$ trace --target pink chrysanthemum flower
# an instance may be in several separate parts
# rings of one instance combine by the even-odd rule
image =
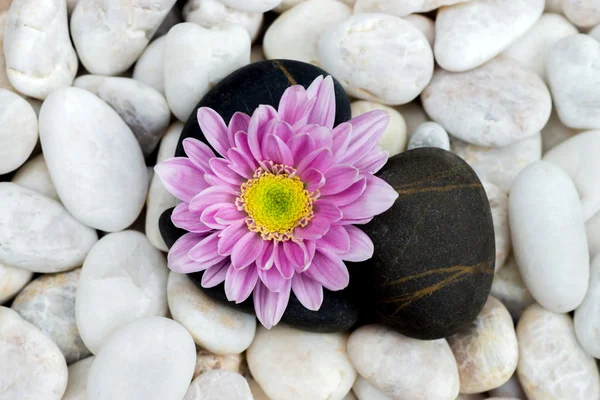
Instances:
[[[369,112],[333,128],[335,113],[335,98],[332,77],[318,77],[307,90],[298,85],[288,88],[281,99],[278,110],[266,105],[259,106],[251,117],[243,113],[236,113],[227,126],[221,117],[211,108],[199,108],[198,113],[199,124],[207,140],[220,155],[216,156],[207,145],[195,139],[184,139],[183,146],[188,157],[173,158],[159,164],[155,169],[167,189],[181,201],[172,214],[174,225],[189,232],[180,238],[169,251],[168,263],[171,270],[181,273],[204,271],[202,287],[213,287],[225,281],[225,292],[229,301],[242,302],[253,293],[255,311],[261,323],[268,328],[277,324],[286,310],[291,290],[308,310],[318,310],[323,300],[323,287],[333,291],[344,289],[349,284],[349,273],[343,261],[364,261],[372,256],[374,249],[369,237],[353,225],[367,223],[376,215],[386,211],[395,201],[397,194],[385,181],[372,175],[386,163],[387,153],[376,145],[390,118],[382,111]]]

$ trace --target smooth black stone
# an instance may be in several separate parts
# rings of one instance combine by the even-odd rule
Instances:
[[[290,60],[267,60],[250,64],[234,72],[226,77],[207,93],[195,108],[186,123],[179,140],[175,155],[179,157],[186,157],[182,143],[185,138],[192,137],[200,140],[208,144],[198,124],[197,117],[197,110],[201,107],[209,107],[213,109],[228,123],[235,112],[242,112],[251,115],[260,104],[270,105],[277,109],[280,100],[285,90],[292,85],[299,84],[307,88],[319,75],[328,76],[327,72],[311,64]],[[350,102],[341,85],[334,79],[336,99],[336,116],[334,125],[348,121],[351,117]]]
[[[299,329],[317,332],[326,333],[347,331],[356,323],[358,316],[358,309],[345,292],[331,292],[324,289],[324,301],[319,311],[311,311],[305,308],[298,300],[292,292],[288,306],[281,321]],[[205,293],[212,298],[233,308],[249,313],[254,314],[254,309],[252,297],[239,305],[228,301],[225,295],[223,284],[207,289],[201,286],[202,273],[192,273],[187,276]],[[165,211],[159,218],[159,226],[162,237],[169,248],[174,244],[177,239],[183,235],[185,231],[175,227],[171,221],[172,208]]]
[[[399,197],[391,208],[363,227],[375,244],[374,257],[368,261],[350,266],[352,290],[364,306],[361,322],[378,322],[392,327],[407,336],[420,339],[436,339],[450,336],[474,320],[482,309],[489,294],[494,273],[495,257],[494,233],[490,207],[485,191],[473,170],[458,156],[438,148],[420,148],[394,156],[378,174],[399,192]]]

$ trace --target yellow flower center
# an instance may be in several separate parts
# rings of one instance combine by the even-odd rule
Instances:
[[[260,233],[264,240],[288,241],[292,238],[293,230],[299,226],[305,227],[309,220],[314,217],[313,207],[314,195],[305,190],[303,182],[295,174],[284,173],[276,174],[259,168],[256,172],[253,179],[249,180],[241,186],[241,194],[236,203],[239,209],[245,211],[249,217],[246,222],[250,230]]]

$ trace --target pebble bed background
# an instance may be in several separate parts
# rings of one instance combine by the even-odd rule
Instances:
[[[183,9],[172,0],[0,0],[0,305],[0,400],[250,400],[448,400],[461,399],[600,400],[600,270],[600,217],[600,131],[600,80],[600,0],[240,0],[188,0]],[[348,334],[314,334],[279,325],[269,331],[257,325],[256,319],[208,299],[186,276],[169,272],[157,221],[163,211],[176,205],[150,167],[173,155],[183,124],[198,101],[220,79],[249,62],[266,58],[295,59],[319,65],[336,77],[353,99],[353,116],[374,109],[387,110],[392,120],[380,143],[392,155],[426,145],[451,150],[467,161],[482,179],[493,210],[497,255],[492,295],[471,327],[445,340],[422,341],[408,338],[382,326],[364,326]]]

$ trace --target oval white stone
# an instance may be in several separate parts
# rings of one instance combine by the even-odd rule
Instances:
[[[320,36],[330,26],[348,19],[352,14],[351,7],[336,0],[307,0],[282,14],[270,25],[265,34],[263,41],[263,48],[267,59],[288,59],[297,60],[316,65],[320,65],[317,47]]]
[[[6,66],[4,54],[4,47],[3,43],[4,29],[7,11],[6,10],[9,6],[9,4],[6,4],[6,9],[0,8],[0,89],[6,89],[12,91],[16,91],[12,86],[9,81],[6,71]],[[0,5],[4,1],[8,0],[0,0]]]
[[[503,57],[499,57],[473,70],[460,73],[447,72],[441,69],[435,71],[432,81],[421,96],[424,108],[429,116],[444,127],[448,133],[460,139],[479,146],[503,147],[532,136],[539,132],[546,124],[550,116],[552,105],[550,94],[543,81],[534,73],[524,68],[514,61]]]
[[[174,321],[161,317],[144,317],[127,324],[113,334],[98,353],[89,373],[87,400],[114,400],[118,399],[137,400],[181,400],[185,394],[193,374],[195,359],[195,345],[189,333],[180,325]]]
[[[104,236],[90,252],[83,265],[79,288],[76,299],[76,319],[80,334],[87,347],[96,355],[111,334],[130,321],[147,316],[164,316],[167,312],[166,288],[167,282],[167,271],[165,256],[150,244],[143,234],[133,231],[125,231]]]
[[[234,372],[221,370],[212,370],[205,373],[193,380],[183,400],[254,400],[248,384],[245,378],[239,374]]]
[[[353,118],[370,111],[379,110],[386,111],[390,119],[385,131],[379,140],[377,144],[389,153],[389,157],[391,157],[402,152],[406,149],[407,137],[407,133],[406,122],[400,113],[393,108],[369,101],[356,101],[351,103],[351,114]]]
[[[38,136],[38,124],[37,117],[32,107],[20,96],[6,89],[0,88],[0,175],[10,172],[18,168],[25,162],[32,152],[37,142]]]
[[[194,285],[186,275],[172,272],[169,275],[167,292],[169,308],[174,319],[188,329],[197,344],[214,353],[223,355],[241,353],[246,350],[254,338],[256,327],[256,318],[252,315],[244,313],[221,304],[210,298]]]
[[[144,0],[132,0],[125,2],[118,0],[79,0],[71,17],[70,24],[72,38],[79,57],[86,70],[93,74],[104,75],[118,75],[130,68],[140,55],[174,4],[177,0],[155,0],[151,2]]]
[[[585,231],[579,199],[576,189],[568,175],[555,165],[545,161],[537,161],[525,168],[515,180],[509,196],[509,217],[514,255],[524,282],[536,301],[547,309],[556,312],[568,312],[574,310],[582,301],[588,286],[589,270],[589,257]]]
[[[3,400],[22,400],[27,399],[60,400],[67,385],[67,366],[64,358],[57,346],[44,334],[9,308],[0,307],[0,391]]]
[[[147,193],[148,183],[145,161],[137,141],[129,128],[112,108],[92,93],[78,88],[68,88],[53,92],[43,104],[40,114],[40,139],[49,171],[58,194],[64,205],[75,218],[89,226],[109,232],[122,230],[133,223],[142,210]]]
[[[384,13],[402,17],[415,13],[422,13],[431,11],[441,7],[464,2],[470,0],[406,0],[402,1],[392,0],[356,0],[354,11],[356,13]]]
[[[166,42],[166,35],[151,42],[136,62],[132,75],[133,79],[137,80],[157,90],[163,95],[165,95],[164,82],[164,46]]]
[[[450,140],[448,135],[444,128],[440,124],[433,122],[424,122],[415,129],[410,138],[408,145],[408,150],[425,147],[434,147],[446,150],[450,150]]]
[[[600,257],[596,256],[591,266],[589,288],[581,305],[576,309],[574,317],[574,325],[576,334],[579,342],[586,351],[589,354],[596,358],[600,358]]]
[[[70,40],[67,19],[66,0],[15,0],[8,12],[4,32],[4,53],[7,75],[11,83],[20,93],[43,100],[54,90],[70,86],[76,74],[78,65],[77,56]]]
[[[600,377],[595,360],[582,349],[576,338],[571,318],[567,315],[554,313],[544,309],[538,305],[532,305],[523,314],[517,325],[517,334],[520,355],[517,372],[528,400],[564,399],[595,399],[600,397]]]
[[[228,6],[242,11],[259,13],[263,13],[271,10],[278,6],[283,0],[218,0]]]
[[[24,269],[12,267],[0,263],[0,305],[11,299],[13,297],[31,280],[33,274],[31,271]]]
[[[60,200],[50,176],[43,154],[41,154],[27,161],[15,174],[11,182],[18,184],[22,186],[33,190],[47,197],[60,201]]]
[[[442,8],[437,12],[436,24],[435,58],[439,65],[447,71],[466,71],[477,67],[487,62],[506,49],[512,43],[534,25],[541,15],[544,8],[544,0],[477,0]]]
[[[256,337],[246,353],[249,368],[254,378],[271,400],[341,400],[351,388],[356,376],[355,372],[346,353],[347,334],[325,334],[301,331],[282,325],[278,325],[269,330],[261,326],[257,331]],[[277,371],[277,379],[273,379],[273,371]]]
[[[567,18],[580,28],[590,28],[600,23],[600,2],[597,0],[563,0],[562,5],[563,11]]]
[[[403,18],[412,23],[418,30],[422,32],[432,47],[434,46],[435,38],[435,22],[431,19],[423,15],[419,14],[412,14]]]
[[[15,267],[23,268],[36,272],[48,273],[69,270],[81,265],[88,252],[98,239],[96,231],[83,225],[72,217],[61,204],[32,190],[13,183],[3,182],[0,185],[0,231],[0,262]]]
[[[72,364],[68,368],[68,384],[62,400],[87,400],[87,384],[89,373],[95,359],[95,356],[91,356]]]
[[[406,337],[389,328],[378,325],[367,325],[359,328],[351,334],[347,347],[348,355],[357,371],[365,379],[384,394],[394,399],[425,399],[454,400],[459,392],[459,378],[457,365],[449,345],[444,339],[438,340],[424,341]],[[432,386],[431,382],[437,383]]]
[[[365,379],[360,376],[358,376],[353,386],[353,392],[355,393],[359,400],[392,400],[392,398],[386,395],[380,391],[372,385]]]
[[[411,23],[398,17],[382,14],[358,14],[330,27],[319,38],[318,49],[321,66],[339,80],[346,91],[352,96],[389,105],[397,105],[407,103],[416,98],[431,79],[434,65],[431,48],[425,36]]]
[[[207,29],[193,23],[182,23],[172,28],[166,36],[166,41],[164,50],[165,88],[166,98],[173,113],[181,121],[186,121],[201,98],[215,85],[226,76],[249,63],[251,42],[248,34],[242,26],[232,25]]]
[[[511,249],[511,245],[508,212],[508,194],[497,186],[486,181],[482,181],[483,186],[487,196],[491,209],[494,228],[496,256],[495,263],[495,269],[496,273],[503,267]]]
[[[513,255],[510,255],[501,269],[497,270],[494,276],[491,292],[492,295],[502,301],[509,311],[514,319],[518,320],[524,310],[529,306],[535,302],[529,291],[523,281]]]
[[[516,335],[511,316],[505,306],[498,300],[492,297],[488,297],[487,301],[480,313],[470,326],[463,331],[447,338],[457,362],[460,378],[460,392],[469,394],[485,392],[498,387],[507,382],[516,370],[518,359],[518,347]]]

